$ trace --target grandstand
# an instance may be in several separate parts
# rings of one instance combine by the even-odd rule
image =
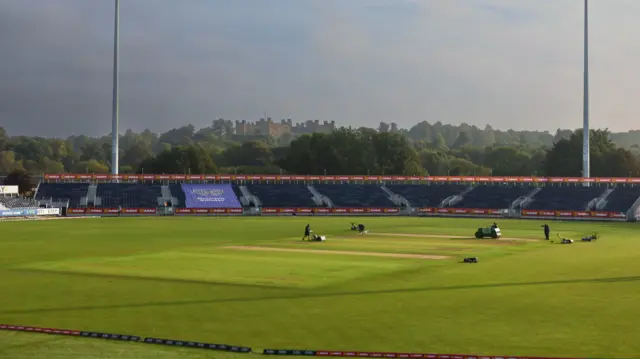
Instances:
[[[470,188],[468,185],[458,184],[435,184],[425,185],[403,184],[389,184],[385,186],[395,194],[401,196],[409,202],[412,207],[439,207],[444,200],[453,196],[459,195]]]
[[[162,185],[156,184],[142,184],[120,183],[111,183],[109,184],[98,184],[96,194],[96,203],[103,207],[120,207],[143,208],[154,208],[158,206],[158,199],[162,197]]]
[[[50,204],[58,203],[71,208],[76,208],[81,206],[81,198],[86,197],[90,185],[87,183],[57,183],[41,182],[34,198],[42,202],[47,202]]]
[[[485,185],[481,184],[476,186],[470,191],[462,196],[460,201],[455,203],[455,207],[465,208],[494,209],[506,209],[510,208],[514,201],[521,197],[526,196],[536,189],[528,186],[512,185]]]
[[[380,185],[366,184],[317,184],[313,186],[319,193],[330,199],[334,206],[338,207],[349,208],[365,207],[369,208],[396,207],[396,204],[389,198],[390,196],[382,189]]]
[[[531,198],[531,202],[522,208],[537,210],[575,211],[583,211],[588,210],[589,203],[599,197],[606,191],[606,187],[594,186],[587,187],[579,186],[563,186],[559,187],[553,186],[548,186],[543,188]]]
[[[604,200],[601,206],[596,210],[601,210],[607,212],[616,212],[625,213],[630,210],[633,206],[640,198],[640,187],[616,187]]]
[[[295,208],[306,207],[317,207],[320,202],[315,202],[313,198],[314,196],[307,185],[301,184],[249,184],[245,186],[250,193],[254,196],[257,197],[262,207],[291,207]]]
[[[71,184],[60,180],[59,176],[54,183],[46,179],[39,185],[35,203],[17,199],[0,201],[3,207],[32,205],[36,203],[74,209],[71,213],[83,213],[82,208],[96,208],[85,213],[105,213],[99,209],[126,208],[131,213],[154,213],[166,203],[184,211],[175,212],[196,214],[243,213],[266,214],[281,213],[343,213],[400,214],[477,215],[488,214],[513,217],[559,216],[565,218],[579,214],[581,219],[590,218],[620,220],[633,218],[633,214],[640,211],[640,179],[594,180],[591,186],[583,186],[580,179],[538,180],[521,178],[499,179],[466,177],[462,178],[448,178],[390,177],[384,182],[381,177],[350,176],[324,179],[320,176],[292,176],[288,178],[269,176],[211,176],[215,179],[169,175],[145,175],[144,179],[133,174],[116,182],[109,181],[107,176],[102,175],[86,183],[79,183],[87,177],[74,178]],[[150,209],[150,211],[138,211],[134,209]]]
[[[186,196],[183,190],[182,189],[182,184],[171,184],[168,186],[171,195],[174,200],[173,201],[173,206],[179,208],[186,208]]]
[[[0,209],[24,208],[29,208],[38,207],[38,202],[32,199],[15,196],[11,197],[12,196],[0,196]]]

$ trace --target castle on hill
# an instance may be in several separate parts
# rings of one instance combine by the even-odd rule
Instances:
[[[239,121],[235,121],[235,134],[242,136],[268,136],[277,138],[288,133],[294,135],[310,134],[316,132],[329,133],[336,129],[335,121],[324,121],[321,124],[319,120],[311,121],[307,121],[303,123],[295,123],[290,119],[283,119],[278,123],[269,118],[262,118],[255,122]]]

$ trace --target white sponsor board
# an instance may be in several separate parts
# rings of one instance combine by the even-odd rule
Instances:
[[[40,208],[38,209],[37,210],[37,215],[40,216],[55,215],[59,215],[60,213],[60,209],[58,208]]]
[[[18,188],[18,186],[7,186],[4,185],[0,186],[0,194],[17,194],[19,193]]]

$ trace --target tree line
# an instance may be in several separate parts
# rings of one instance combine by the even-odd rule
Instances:
[[[218,119],[211,126],[197,130],[191,125],[176,128],[160,135],[148,130],[137,133],[130,130],[120,136],[120,173],[167,173],[308,174],[435,175],[558,176],[581,176],[583,131],[560,130],[554,135],[544,132],[522,131],[496,131],[490,128],[480,129],[469,125],[455,126],[422,122],[408,130],[402,129],[393,123],[382,123],[376,128],[339,128],[331,133],[317,133],[288,138],[284,144],[282,138],[251,138],[234,135],[230,121]],[[19,136],[10,136],[0,126],[0,175],[14,172],[43,173],[109,173],[111,164],[111,148],[110,137],[72,136],[66,139]],[[590,131],[591,151],[591,175],[611,177],[640,176],[640,147],[635,143],[628,142],[633,133],[613,134],[605,129]],[[624,137],[625,145],[617,144],[614,139]]]

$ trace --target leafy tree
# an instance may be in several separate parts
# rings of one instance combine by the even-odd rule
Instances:
[[[633,174],[639,171],[637,158],[634,157],[631,151],[616,147],[614,143],[610,140],[610,133],[606,130],[590,130],[590,154],[591,170],[590,176],[595,177],[625,177]],[[561,139],[548,151],[544,161],[544,170],[547,175],[552,176],[582,176],[582,170],[583,133],[582,130],[576,130],[566,139]]]
[[[375,154],[375,160],[377,165],[375,169],[376,173],[385,174],[418,175],[425,173],[420,163],[420,158],[418,153],[409,143],[405,137],[392,132],[386,132],[375,135],[371,139]]]
[[[421,166],[418,154],[405,137],[401,135],[389,132],[380,133],[370,130],[339,129],[330,134],[320,134],[316,133],[298,138],[292,142],[287,155],[280,162],[282,168],[292,173],[317,174],[405,174],[409,175],[425,173]]]
[[[433,138],[432,143],[432,147],[436,149],[443,150],[448,149],[447,144],[445,139],[443,135],[439,133],[436,133]]]
[[[185,145],[193,145],[193,138],[195,134],[195,127],[192,125],[188,125],[182,127],[173,129],[163,134],[159,138],[159,143],[166,143],[174,146]]]
[[[467,146],[471,144],[471,139],[468,133],[466,132],[459,132],[458,136],[451,147],[454,148],[461,148]]]
[[[74,166],[74,172],[79,173],[86,173],[105,174],[110,172],[108,166],[94,159],[89,160],[77,162]]]
[[[12,151],[15,153],[18,160],[22,160],[25,165],[29,162],[37,165],[38,162],[41,158],[46,157],[51,158],[53,154],[51,147],[46,138],[36,137],[18,136],[16,137],[12,137],[8,142],[7,149]]]
[[[104,147],[102,143],[96,142],[88,142],[81,147],[80,150],[81,155],[80,158],[81,161],[88,161],[94,159],[98,161],[105,162],[110,155],[110,151],[106,152]]]
[[[425,140],[429,140],[434,138],[433,128],[432,125],[425,121],[423,121],[410,128],[406,136],[415,141]]]
[[[197,130],[191,124],[157,134],[149,130],[138,132],[128,130],[120,136],[120,173],[138,171],[153,172],[149,164],[180,146],[196,148],[214,163],[239,173],[278,173],[282,171],[294,174],[382,174],[427,173],[438,175],[457,173],[483,173],[491,171],[497,175],[520,175],[581,176],[582,132],[559,129],[554,133],[535,131],[497,130],[488,125],[483,128],[467,124],[455,125],[423,121],[408,129],[403,129],[391,120],[383,122],[376,128],[339,128],[333,133],[317,133],[297,137],[287,134],[276,138],[265,135],[243,136],[234,134],[234,122],[220,118],[211,122],[210,126]],[[33,173],[50,172],[107,172],[111,164],[111,139],[109,135],[99,137],[73,136],[63,139],[21,136],[10,136],[0,126],[0,172],[8,173],[15,168]],[[623,133],[611,133],[607,130],[595,130],[590,133],[591,143],[591,176],[627,176],[637,173],[640,154],[640,130]],[[177,165],[174,160],[173,168],[180,173],[185,172],[185,163]],[[186,170],[199,171],[198,166],[187,163]]]
[[[5,178],[3,182],[4,185],[13,186],[18,186],[20,194],[25,194],[29,192],[33,189],[35,185],[33,180],[29,174],[29,173],[23,170],[17,169],[19,170],[14,170],[8,174]]]
[[[11,151],[2,151],[0,154],[0,173],[9,173],[16,170],[24,171],[22,163],[16,159],[15,153]]]
[[[492,174],[498,176],[528,176],[532,175],[536,172],[532,160],[531,155],[517,149],[518,148],[501,146],[502,147],[488,148],[485,154],[485,158],[484,165],[492,170]]]
[[[384,133],[385,132],[389,132],[390,130],[390,125],[388,123],[384,122],[380,122],[380,123],[378,127],[378,132]]]
[[[470,161],[458,158],[452,158],[448,163],[448,169],[446,175],[457,176],[487,175],[490,174],[490,171],[482,166],[476,165],[471,162]]]
[[[0,151],[4,150],[6,147],[8,139],[8,135],[3,127],[0,126]]]
[[[222,156],[223,162],[225,166],[271,166],[274,161],[272,150],[267,145],[267,144],[261,141],[249,141],[251,142],[246,142],[240,146],[235,146],[230,148],[223,152]]]
[[[41,160],[39,164],[39,168],[41,172],[48,173],[64,173],[65,171],[64,165],[59,161],[45,157]]]
[[[176,146],[157,155],[149,158],[142,162],[140,166],[140,172],[143,168],[146,173],[185,173],[198,174],[217,173],[217,168],[213,162],[211,157],[203,148],[195,146]]]
[[[222,118],[213,121],[211,129],[212,129],[215,135],[225,138],[230,137],[234,134],[234,125],[232,121],[226,120]]]
[[[130,166],[133,168],[138,168],[145,159],[153,156],[152,150],[150,146],[141,141],[132,144],[121,159],[121,165],[126,166]]]
[[[449,162],[451,158],[450,156],[443,152],[432,150],[427,150],[420,153],[420,158],[421,164],[428,174],[433,175],[446,175],[449,169]]]

